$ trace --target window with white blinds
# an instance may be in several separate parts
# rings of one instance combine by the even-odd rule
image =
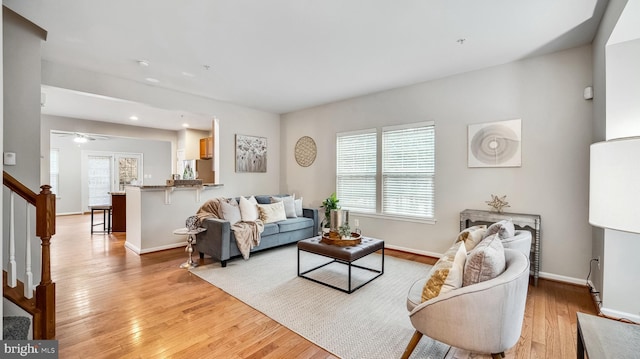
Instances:
[[[435,198],[435,131],[433,122],[427,122],[402,126],[384,127],[382,131],[382,214],[417,217],[429,219],[434,219]]]
[[[339,199],[341,208],[364,212],[376,212],[377,161],[377,134],[375,129],[353,133],[343,133],[337,135],[337,141],[336,194]]]
[[[59,196],[58,187],[59,189],[59,149],[50,149],[50,177],[49,184],[51,187],[50,191],[55,194]]]

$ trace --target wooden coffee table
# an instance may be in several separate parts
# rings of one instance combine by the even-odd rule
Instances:
[[[384,273],[384,241],[378,239],[363,237],[360,244],[352,246],[340,246],[322,243],[320,236],[303,240],[297,242],[298,254],[297,260],[298,276],[315,282],[350,294],[380,276]],[[347,265],[348,267],[348,285],[347,289],[341,288],[325,282],[306,276],[306,274],[336,262]],[[328,262],[305,271],[301,273],[300,266],[300,250],[333,259]],[[353,262],[381,249],[381,264],[380,269],[375,269],[353,264]],[[363,269],[377,273],[377,275],[365,282],[354,287],[352,285],[352,267]]]

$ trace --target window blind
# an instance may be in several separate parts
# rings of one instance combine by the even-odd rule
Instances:
[[[375,129],[354,134],[338,134],[337,139],[337,144],[336,193],[340,201],[339,203],[342,208],[366,212],[376,212],[376,186],[377,164],[376,151],[377,153],[377,135]]]
[[[434,218],[435,198],[435,130],[432,123],[426,124],[414,124],[409,127],[383,127],[382,138],[382,210],[383,214],[429,218]]]

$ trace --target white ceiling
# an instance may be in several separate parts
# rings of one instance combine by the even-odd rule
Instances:
[[[45,60],[148,84],[203,96],[276,113],[284,113],[339,100],[431,80],[582,45],[592,42],[607,0],[271,0],[108,0],[2,0],[4,4],[48,31],[48,40],[42,44],[42,55]],[[73,116],[110,121],[109,116],[96,110],[96,98],[92,106],[81,108],[82,99],[68,102],[68,96],[48,95],[44,113],[79,105]],[[158,124],[151,127],[179,128],[181,123],[173,113],[162,127]],[[148,60],[149,67],[140,66],[136,60]],[[147,78],[158,79],[158,83],[147,82]],[[56,105],[57,97],[67,99]]]

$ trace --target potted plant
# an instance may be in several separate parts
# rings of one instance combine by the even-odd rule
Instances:
[[[339,200],[336,196],[336,193],[334,192],[327,198],[322,202],[321,208],[324,208],[324,218],[322,222],[323,232],[326,227],[327,230],[331,227],[330,218],[331,210],[336,210],[340,208],[338,204]]]

